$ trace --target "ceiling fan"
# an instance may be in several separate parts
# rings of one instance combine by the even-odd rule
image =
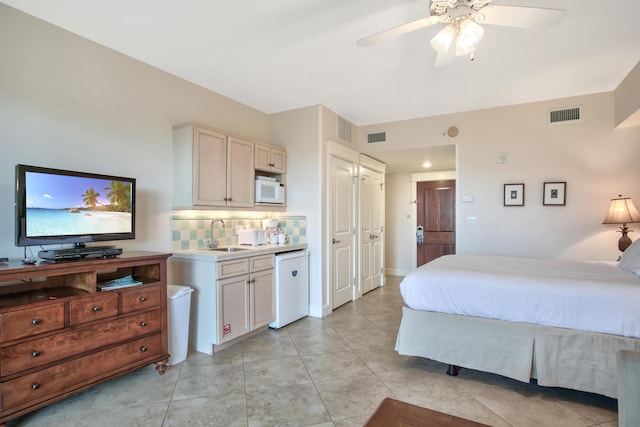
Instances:
[[[431,39],[431,44],[438,53],[436,61],[436,67],[446,65],[457,56],[471,55],[469,59],[473,60],[476,46],[484,35],[484,28],[479,24],[496,25],[532,29],[544,29],[556,24],[564,14],[565,10],[519,6],[495,5],[490,4],[491,0],[430,0],[430,16],[389,29],[358,40],[356,44],[360,46],[367,46],[429,26],[441,23],[448,24]]]

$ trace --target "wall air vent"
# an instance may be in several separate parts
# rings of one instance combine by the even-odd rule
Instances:
[[[549,111],[549,123],[551,124],[563,122],[570,122],[579,121],[581,117],[581,112],[579,107],[573,107],[571,108],[562,109],[558,110],[553,110]]]
[[[352,143],[352,124],[348,121],[342,117],[338,116],[338,138],[348,143]]]
[[[367,135],[367,143],[371,144],[372,143],[381,143],[386,142],[386,132],[378,132],[376,133],[372,133]]]

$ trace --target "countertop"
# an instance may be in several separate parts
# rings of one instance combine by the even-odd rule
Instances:
[[[301,243],[295,244],[290,243],[279,245],[260,245],[256,246],[244,245],[237,245],[229,246],[236,251],[228,252],[219,250],[195,249],[173,252],[173,257],[178,258],[182,258],[204,260],[208,260],[216,262],[253,256],[271,254],[275,254],[298,250],[304,250],[309,246],[305,243]],[[226,247],[220,248],[225,249]]]

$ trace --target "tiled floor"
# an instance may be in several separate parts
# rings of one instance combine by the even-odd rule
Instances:
[[[397,355],[393,349],[401,314],[402,300],[398,291],[399,277],[389,277],[386,287],[372,291],[359,300],[341,307],[325,319],[306,318],[278,330],[271,330],[211,356],[193,352],[185,362],[169,368],[163,377],[151,366],[101,385],[9,423],[7,427],[44,426],[151,426],[155,427],[184,426],[362,426],[384,397],[389,396],[425,407],[482,422],[494,426],[581,426],[615,427],[617,423],[616,400],[574,391],[544,388],[470,370],[462,370],[458,377],[446,376],[446,365],[418,358]]]

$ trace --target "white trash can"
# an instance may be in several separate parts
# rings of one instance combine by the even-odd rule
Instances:
[[[171,356],[167,365],[174,365],[185,360],[187,356],[189,335],[190,309],[191,294],[194,290],[187,286],[167,285],[168,338],[168,344],[169,352]]]

